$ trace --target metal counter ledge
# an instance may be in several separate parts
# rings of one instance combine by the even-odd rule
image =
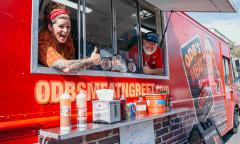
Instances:
[[[190,110],[187,108],[179,108],[172,111],[173,112],[168,112],[160,114],[150,114],[144,117],[136,117],[115,123],[109,124],[90,123],[88,123],[86,127],[82,127],[80,128],[76,126],[78,125],[72,125],[72,127],[70,131],[62,131],[61,133],[60,127],[56,127],[47,129],[40,129],[39,132],[40,136],[44,138],[52,138],[58,140],[63,140],[77,137],[103,131],[130,125],[134,124],[151,120],[159,118],[168,116],[180,112]]]

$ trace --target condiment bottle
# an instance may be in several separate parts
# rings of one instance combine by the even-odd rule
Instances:
[[[131,119],[135,117],[136,115],[136,105],[135,104],[131,102],[131,104],[130,102],[127,106],[128,115],[130,119],[131,117]]]
[[[142,96],[139,96],[139,99],[137,103],[136,104],[136,115],[139,116],[145,116],[147,114],[146,103],[145,101],[144,101]]]
[[[169,105],[169,111],[170,113],[173,109],[173,107],[172,98],[170,94],[169,97],[168,104],[169,102],[168,107]]]
[[[122,94],[120,100],[121,116],[121,120],[126,120],[127,116],[126,102],[126,100],[124,96]]]
[[[86,127],[87,125],[87,98],[86,91],[82,90],[81,89],[79,93],[76,97],[76,101],[77,113],[77,126],[80,127]]]
[[[169,112],[169,96],[170,95],[166,94],[166,99],[165,112]]]
[[[67,93],[69,92],[66,92],[60,96],[60,127],[61,131],[64,130],[62,131],[66,130],[70,130],[71,128],[71,96]]]

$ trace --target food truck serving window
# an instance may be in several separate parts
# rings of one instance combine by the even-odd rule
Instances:
[[[145,2],[132,0],[78,0],[40,0],[33,2],[32,49],[31,69],[33,73],[62,74],[69,75],[90,75],[99,76],[152,78],[157,79],[167,78],[168,74],[166,70],[168,66],[166,58],[167,52],[165,44],[159,46],[162,39],[163,23],[163,13],[155,7]],[[58,4],[61,6],[50,6]],[[95,55],[95,62],[93,58]]]

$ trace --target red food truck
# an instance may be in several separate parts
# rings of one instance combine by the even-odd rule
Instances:
[[[133,135],[141,134],[138,130],[123,137],[122,127],[127,127],[137,125],[142,122],[152,121],[142,126],[142,131],[149,128],[148,132],[136,139],[145,138],[153,136],[154,143],[185,143],[194,124],[206,121],[207,117],[213,120],[221,136],[231,130],[237,133],[239,107],[238,90],[233,83],[232,69],[230,61],[230,49],[228,44],[183,12],[190,11],[221,12],[236,12],[234,5],[228,0],[219,0],[215,1],[209,0],[194,1],[184,0],[180,2],[147,0],[30,0],[21,1],[17,0],[0,0],[1,54],[1,65],[0,124],[0,143],[16,144],[37,143],[54,142],[71,143],[124,143],[126,139],[133,140]],[[85,70],[65,73],[55,68],[45,66],[38,59],[38,35],[44,24],[44,9],[49,2],[57,2],[63,4],[70,11],[71,25],[71,35],[73,39],[75,50],[75,59],[81,59],[89,57],[94,47],[97,46],[102,60],[101,64]],[[122,94],[126,98],[128,103],[136,101],[140,95],[154,94],[164,92],[171,98],[172,110],[161,114],[153,115],[103,126],[92,124],[92,102],[98,99],[96,92],[100,89],[114,89],[114,99],[118,100]],[[80,90],[85,90],[87,94],[87,113],[88,123],[91,128],[79,132],[75,131],[69,135],[59,135],[58,131],[54,133],[50,128],[59,128],[59,109],[60,96],[66,91],[71,95],[72,107],[72,125],[76,124],[76,116],[75,105],[76,97]],[[155,32],[160,35],[159,47],[162,53],[161,58],[153,57],[152,66],[157,62],[161,62],[163,66],[163,72],[159,74],[146,74],[143,70],[143,64],[147,61],[142,58],[144,54],[142,37],[149,32]],[[120,57],[126,67],[126,71],[114,70],[111,61],[115,56]],[[131,59],[129,51],[134,44],[137,48],[136,59]]]

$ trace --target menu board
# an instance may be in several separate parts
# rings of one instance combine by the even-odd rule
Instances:
[[[120,144],[151,144],[155,143],[154,129],[153,125],[153,121],[151,120],[152,121],[148,121],[135,124],[126,126],[120,128]]]

